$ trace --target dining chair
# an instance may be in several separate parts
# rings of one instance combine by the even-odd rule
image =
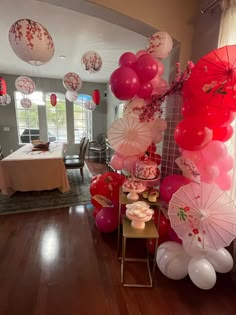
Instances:
[[[90,152],[94,152],[99,154],[99,159],[101,163],[102,159],[102,156],[105,151],[106,153],[106,142],[105,135],[103,134],[99,134],[96,141],[94,140],[93,140],[89,142],[88,153],[88,159],[90,159]]]
[[[76,158],[66,159],[64,161],[65,167],[68,169],[80,169],[80,173],[82,178],[82,182],[84,181],[84,177],[83,170],[85,163],[85,157],[86,153],[89,143],[89,139],[85,139],[80,152],[79,157],[77,160]]]
[[[82,149],[84,142],[86,139],[86,137],[82,137],[79,144],[79,154],[77,155],[66,155],[64,156],[64,160],[71,159],[79,159],[80,153],[80,152]]]
[[[2,152],[2,146],[0,144],[0,159],[1,161],[4,157],[4,156]]]

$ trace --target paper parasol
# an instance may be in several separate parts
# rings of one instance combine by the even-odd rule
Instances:
[[[130,156],[139,154],[144,152],[151,143],[152,141],[152,133],[150,128],[147,123],[140,122],[138,118],[130,117],[131,116],[126,116],[117,120],[112,124],[108,130],[108,140],[110,144],[114,150],[121,154]]]
[[[199,184],[195,183],[191,183],[183,186],[173,194],[169,204],[168,214],[172,227],[180,238],[191,246],[193,243],[197,243],[202,250],[206,250],[210,248],[219,249],[228,246],[236,236],[236,207],[230,197],[223,191],[219,189],[217,185],[203,183]]]

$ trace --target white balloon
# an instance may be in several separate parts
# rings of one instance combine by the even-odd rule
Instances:
[[[192,281],[195,285],[201,289],[207,290],[212,288],[215,285],[216,281],[216,274],[214,269],[210,262],[204,258],[192,258],[189,263],[188,266],[188,270],[189,276]]]
[[[198,241],[193,239],[191,243],[184,240],[182,244],[185,251],[188,255],[197,258],[203,258],[206,254],[206,250],[205,252],[202,248],[202,245]]]
[[[162,273],[167,277],[174,280],[178,280],[182,279],[187,276],[188,272],[188,264],[191,258],[185,254],[185,253],[181,245],[177,243],[173,242],[166,242],[162,244],[158,248],[157,252],[156,261],[159,268]]]
[[[162,243],[158,248],[158,250],[165,249],[169,250],[173,252],[173,251],[181,253],[185,252],[183,250],[182,244],[181,246],[179,243],[171,241],[169,241]]]
[[[218,250],[211,250],[207,251],[206,258],[213,266],[216,272],[222,273],[226,273],[230,271],[233,267],[233,259],[230,253],[224,248],[222,248]]]

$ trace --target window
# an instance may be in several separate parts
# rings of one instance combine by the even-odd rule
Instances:
[[[66,109],[65,98],[64,94],[57,93],[57,102],[56,106],[52,106],[50,102],[50,95],[47,95],[46,100],[46,113],[47,117],[48,135],[48,141],[53,142],[51,141],[67,142],[67,132],[66,113]]]
[[[38,109],[37,105],[43,103],[43,93],[41,92],[35,92],[28,96],[27,97],[31,99],[32,103],[32,106],[28,109],[23,108],[20,103],[21,99],[25,96],[20,92],[16,90],[15,95],[16,117],[19,143],[29,143],[33,140],[38,140],[40,137],[39,126]]]
[[[74,103],[74,138],[75,143],[79,143],[82,137],[86,137],[89,139],[93,138],[92,137],[92,111],[85,108],[85,102],[88,101],[92,100],[92,98],[90,95],[80,94],[77,99]]]
[[[126,104],[125,103],[122,103],[118,104],[115,108],[115,119],[118,119],[123,117],[123,115],[124,109]]]

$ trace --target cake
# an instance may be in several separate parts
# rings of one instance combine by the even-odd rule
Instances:
[[[157,176],[157,163],[153,161],[147,159],[143,161],[140,161],[142,160],[136,162],[136,169],[135,176],[138,178],[146,180],[155,179]]]
[[[124,192],[128,192],[132,190],[136,191],[143,190],[145,189],[145,185],[140,181],[136,179],[132,178],[130,178],[126,180],[122,186]]]

